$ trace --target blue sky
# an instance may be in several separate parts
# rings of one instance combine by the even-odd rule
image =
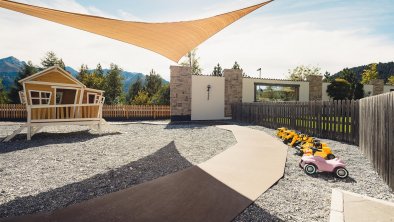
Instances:
[[[263,77],[284,78],[289,70],[299,65],[321,66],[322,72],[327,71],[334,73],[344,68],[376,62],[394,61],[394,0],[276,0],[275,1],[238,21],[201,45],[198,51],[204,74],[209,74],[218,62],[225,68],[230,68],[236,60],[250,76],[257,76],[256,68],[263,67]],[[99,62],[106,66],[113,62],[118,64],[126,70],[147,73],[153,68],[169,79],[169,66],[177,64],[151,52],[113,40],[35,18],[6,10],[0,9],[0,31],[8,34],[0,36],[0,57],[13,55],[24,60],[30,60],[38,64],[45,51],[53,50],[69,65],[77,69],[83,62],[92,68]],[[16,0],[22,2],[63,10],[128,20],[155,22],[187,20],[206,17],[238,9],[262,2],[257,0],[201,0],[197,1],[175,0],[64,0]]]

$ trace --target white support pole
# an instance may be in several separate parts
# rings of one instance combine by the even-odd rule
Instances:
[[[29,140],[30,142],[31,138],[32,126],[29,125],[27,128],[27,140]]]

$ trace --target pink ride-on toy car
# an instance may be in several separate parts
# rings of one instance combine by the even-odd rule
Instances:
[[[329,160],[327,160],[319,156],[310,156],[304,155],[301,160],[300,164],[299,164],[301,168],[303,168],[306,174],[311,175],[312,175],[318,172],[330,172],[337,176],[337,177],[342,179],[346,178],[349,174],[349,173],[345,167],[345,163],[341,160],[337,158]]]

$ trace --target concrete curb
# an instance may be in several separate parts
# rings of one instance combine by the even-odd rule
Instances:
[[[332,189],[331,205],[329,221],[332,222],[344,222],[344,209],[343,194],[341,190],[336,189]]]

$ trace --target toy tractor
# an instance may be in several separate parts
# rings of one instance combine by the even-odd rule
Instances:
[[[290,131],[288,131],[286,136],[284,136],[283,141],[283,143],[287,144],[292,141],[294,137],[301,133],[302,132],[296,132],[292,130]]]
[[[281,138],[283,134],[287,129],[288,128],[282,127],[277,129],[277,134],[276,135],[280,138]]]
[[[314,143],[320,142],[320,140],[318,140],[313,137],[305,137],[303,141],[298,145],[297,144],[294,148],[298,151],[300,156],[302,156],[305,152],[309,148],[314,146]],[[326,143],[322,143],[320,144],[324,147],[328,147]]]
[[[282,141],[286,139],[287,136],[288,138],[289,134],[290,134],[294,135],[292,134],[296,132],[293,130],[285,130],[281,135],[281,137],[279,137],[283,140]]]
[[[323,158],[328,160],[335,159],[335,155],[332,152],[331,148],[329,148],[326,144],[325,146],[319,141],[315,141],[312,146],[303,150],[304,155],[307,156],[319,156]]]
[[[332,173],[339,178],[343,179],[347,177],[348,177],[349,173],[343,161],[337,158],[329,160],[327,160],[319,156],[303,156],[299,165],[302,169],[303,168],[305,173],[309,175],[313,175],[317,173],[318,172],[328,172]]]
[[[302,134],[301,132],[297,132],[299,133],[295,134],[293,138],[292,139],[292,140],[289,145],[292,147],[297,147],[295,146],[301,145],[301,143],[307,140],[308,140],[309,136],[305,135],[307,134]]]

